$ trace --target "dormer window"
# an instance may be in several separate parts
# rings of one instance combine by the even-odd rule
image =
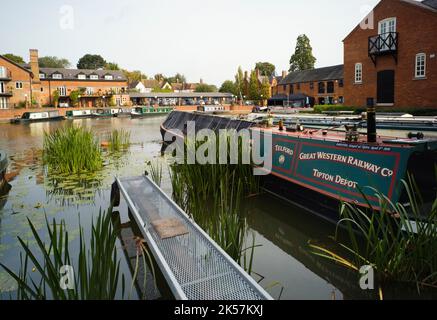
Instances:
[[[90,74],[90,79],[93,80],[98,80],[99,78],[99,76],[94,74],[92,74],[91,76]]]
[[[78,79],[81,80],[86,80],[86,75],[84,74],[78,74]]]
[[[63,79],[62,74],[58,73],[54,73],[53,75],[52,73],[52,78],[55,79],[62,79],[62,77]]]
[[[45,79],[45,77],[46,77],[44,73],[40,73],[39,76],[40,79]]]
[[[113,76],[111,75],[105,75],[105,80],[113,80]]]

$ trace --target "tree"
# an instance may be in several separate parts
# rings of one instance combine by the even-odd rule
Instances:
[[[107,64],[106,62],[105,69],[108,70],[112,70],[116,71],[120,70],[120,68],[118,64],[117,63],[113,63],[109,62]]]
[[[167,78],[166,81],[170,83],[186,83],[186,77],[182,74],[177,73],[175,76]]]
[[[227,81],[224,81],[219,90],[219,92],[224,93],[230,93],[234,95],[238,95],[238,93],[236,89],[236,86],[234,82],[230,80],[225,80]]]
[[[274,74],[276,67],[272,64],[268,62],[257,62],[256,65],[255,69],[258,70],[259,70],[260,74],[264,76],[270,76]]]
[[[195,92],[201,93],[204,92],[217,92],[217,87],[213,85],[204,84],[200,84],[196,86]]]
[[[298,36],[297,40],[295,52],[291,57],[290,62],[290,72],[314,69],[314,66],[317,59],[313,56],[309,38],[305,34]]]
[[[44,56],[46,57],[41,57],[38,59],[40,68],[41,67],[52,68],[66,68],[70,66],[71,65],[69,61],[67,59],[55,57],[56,56]]]
[[[106,62],[103,57],[99,56],[101,55],[95,55],[87,54],[81,58],[78,63],[77,66],[78,69],[97,69],[104,68],[106,64]]]
[[[259,79],[258,78],[255,70],[253,70],[250,75],[250,77],[248,89],[248,94],[249,100],[258,101],[261,99],[261,95],[259,83]]]
[[[20,56],[12,54],[13,53],[6,53],[8,54],[3,54],[3,58],[4,57],[12,61],[13,62],[20,64],[24,64],[25,63],[24,59]]]
[[[155,80],[159,81],[163,81],[165,78],[163,74],[156,74],[154,77]]]
[[[260,93],[261,93],[263,102],[264,104],[264,100],[268,100],[271,96],[271,89],[270,82],[266,79],[264,79],[262,84],[261,87]]]
[[[138,70],[130,71],[126,70],[122,70],[129,83],[135,82],[136,81],[140,81],[143,79],[147,79],[147,75],[143,74],[142,72]]]
[[[244,83],[244,77],[243,72],[241,66],[238,69],[237,73],[235,76],[235,86],[236,94],[241,100],[243,99],[243,95],[246,95]]]

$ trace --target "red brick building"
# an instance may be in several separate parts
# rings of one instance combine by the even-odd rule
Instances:
[[[378,106],[409,107],[437,107],[437,0],[416,1],[412,0],[381,0],[365,20],[352,31],[344,40],[344,104],[354,106],[366,106],[368,102],[373,102]]]
[[[127,91],[127,80],[121,71],[68,69],[60,68],[39,68],[38,50],[30,50],[30,59],[29,64],[17,64],[0,55],[0,109],[13,109],[18,107],[35,108],[50,106],[74,107],[98,107],[114,105],[129,105],[130,101]],[[72,92],[80,92],[76,101],[72,100]]]
[[[277,85],[273,88],[272,97],[269,101],[269,105],[288,105],[296,107],[302,107],[308,105],[320,104],[323,105],[327,104],[334,105],[343,103],[344,92],[343,83],[343,65],[333,66],[309,70],[299,71],[293,72],[283,76]]]

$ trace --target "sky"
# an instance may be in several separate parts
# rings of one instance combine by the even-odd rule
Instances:
[[[28,60],[30,48],[38,49],[40,56],[50,55],[66,58],[75,66],[80,57],[88,53],[102,55],[108,62],[116,62],[123,68],[130,70],[139,70],[151,77],[159,72],[169,77],[178,72],[184,74],[189,82],[198,82],[201,78],[205,82],[219,86],[224,80],[233,79],[239,65],[245,70],[253,69],[257,61],[267,61],[275,64],[278,75],[283,70],[288,70],[290,57],[294,51],[297,36],[304,33],[310,38],[314,55],[317,59],[316,68],[343,63],[343,46],[342,41],[379,1],[377,0],[122,0],[73,0],[7,1],[1,0],[0,39],[0,53],[14,53]]]

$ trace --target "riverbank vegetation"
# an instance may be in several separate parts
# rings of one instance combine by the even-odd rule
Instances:
[[[245,248],[248,229],[246,220],[240,213],[242,199],[259,192],[259,178],[253,175],[253,167],[249,164],[243,164],[242,153],[248,146],[239,139],[239,160],[237,164],[196,164],[181,163],[172,164],[170,168],[170,176],[173,189],[173,197],[180,207],[192,217],[200,227],[206,231],[227,253],[250,273],[253,257],[254,243],[249,248]],[[195,150],[199,150],[201,143],[195,143]],[[188,150],[190,142],[186,141],[185,146]],[[215,163],[219,163],[218,155]],[[245,257],[247,252],[250,258]],[[231,163],[229,158],[227,163]]]
[[[358,207],[345,203],[341,205],[341,219],[338,224],[335,239],[339,245],[339,249],[347,254],[342,254],[326,248],[312,244],[310,246],[316,254],[339,263],[348,268],[358,271],[363,265],[371,265],[375,271],[375,278],[381,286],[392,283],[402,283],[415,285],[419,290],[424,287],[437,289],[437,197],[431,207],[425,207],[413,178],[409,177],[407,181],[402,181],[409,198],[409,206],[391,202],[386,196],[382,195],[375,190],[375,194],[379,199],[381,210],[376,212],[369,204],[367,209]],[[341,226],[345,227],[348,236],[346,241],[339,241],[339,230]]]
[[[100,212],[95,222],[92,223],[90,245],[86,244],[83,228],[80,226],[79,250],[75,256],[71,253],[70,235],[63,220],[59,225],[54,218],[51,225],[46,217],[46,225],[49,243],[45,244],[32,222],[28,219],[29,226],[37,245],[38,252],[31,249],[30,245],[20,237],[17,237],[24,251],[24,256],[20,254],[21,267],[17,273],[0,263],[9,275],[14,278],[18,285],[16,300],[105,300],[124,299],[127,293],[130,299],[134,282],[138,274],[140,259],[144,264],[145,280],[147,271],[146,255],[150,262],[150,256],[142,244],[138,246],[135,269],[129,294],[125,288],[126,278],[120,268],[120,261],[117,254],[117,236],[119,232],[119,225],[114,224],[109,213]],[[31,270],[30,265],[34,266]]]
[[[76,174],[84,172],[92,172],[101,169],[103,165],[102,154],[99,144],[93,133],[89,130],[79,127],[72,126],[59,129],[52,133],[44,133],[43,156],[44,162],[52,172],[67,174]]]
[[[122,129],[120,130],[115,129],[110,133],[109,138],[109,148],[111,152],[119,152],[124,150],[128,148],[130,144],[130,132],[127,131]]]

